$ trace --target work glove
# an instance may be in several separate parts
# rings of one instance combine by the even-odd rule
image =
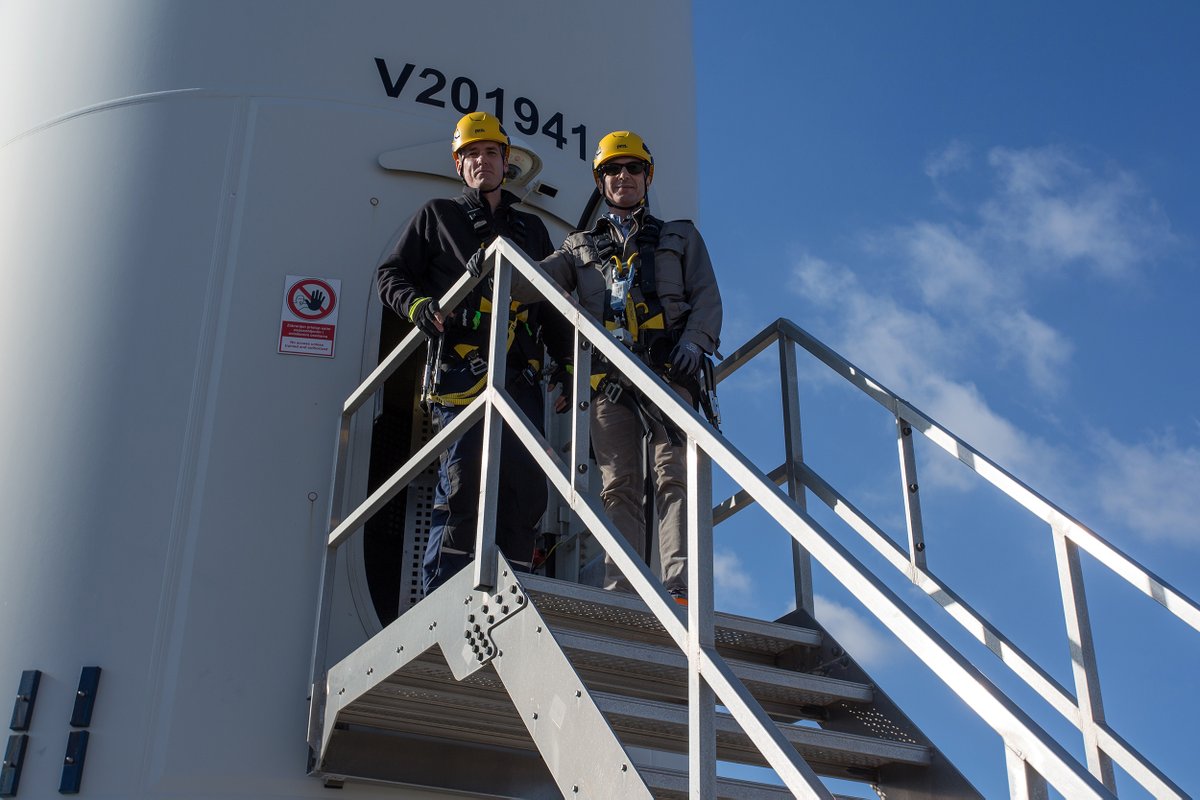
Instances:
[[[702,361],[702,352],[698,346],[691,342],[679,342],[672,351],[668,360],[671,365],[671,374],[678,378],[691,378],[697,373]]]
[[[410,307],[409,316],[410,321],[429,339],[437,338],[442,332],[437,323],[435,316],[440,310],[437,300],[430,297],[421,297],[414,301]]]
[[[475,251],[467,261],[465,265],[466,271],[474,277],[480,276],[484,270],[485,253],[484,249],[480,248]]]

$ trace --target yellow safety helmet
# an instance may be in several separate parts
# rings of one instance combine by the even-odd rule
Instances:
[[[600,183],[599,167],[611,159],[623,156],[638,158],[648,163],[646,184],[648,188],[653,178],[654,170],[654,160],[648,147],[640,136],[630,131],[614,131],[603,137],[599,143],[593,159],[593,174],[596,181]]]
[[[457,163],[459,151],[464,147],[478,141],[492,141],[500,144],[506,159],[508,154],[509,140],[498,118],[486,112],[474,112],[463,116],[457,124],[452,139],[452,152]]]

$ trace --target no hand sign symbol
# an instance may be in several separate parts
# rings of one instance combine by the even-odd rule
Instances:
[[[297,276],[286,276],[278,352],[283,353],[333,358],[334,353],[338,298],[340,290],[340,280]]]
[[[314,278],[307,278],[297,281],[290,287],[286,297],[289,309],[299,318],[311,321],[323,319],[334,311],[337,301],[335,290],[326,281]]]

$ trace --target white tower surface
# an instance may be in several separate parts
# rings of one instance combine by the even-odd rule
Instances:
[[[80,668],[101,666],[80,795],[95,798],[325,798],[330,791],[305,774],[308,681],[336,422],[342,400],[377,361],[380,315],[373,274],[408,217],[429,197],[454,195],[449,145],[453,125],[466,110],[500,111],[509,133],[541,160],[542,171],[523,187],[557,239],[574,225],[591,192],[590,160],[598,138],[612,129],[636,129],[656,150],[655,210],[666,218],[695,216],[695,110],[689,3],[642,3],[633,20],[597,4],[381,1],[183,0],[8,0],[0,5],[0,265],[5,302],[0,318],[0,510],[0,694],[15,692],[25,670],[41,670],[18,797],[57,797]],[[284,282],[289,274],[341,281],[334,358],[278,353]],[[362,557],[348,559],[334,632],[335,659],[378,627],[362,594]],[[339,797],[398,796],[395,788],[347,785]]]

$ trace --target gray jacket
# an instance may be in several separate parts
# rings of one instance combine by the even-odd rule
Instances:
[[[715,274],[703,239],[691,220],[663,222],[654,260],[655,283],[669,330],[679,333],[681,341],[694,343],[709,355],[717,350],[722,322],[722,304]],[[602,262],[594,243],[598,235],[608,233],[618,244],[622,237],[613,222],[603,216],[591,231],[580,231],[570,234],[559,249],[540,262],[540,266],[566,291],[576,291],[581,307],[599,321],[603,321],[608,283],[607,270],[612,265]],[[624,260],[638,251],[637,234],[644,220],[645,208],[634,212],[635,225],[623,243],[618,245]]]

